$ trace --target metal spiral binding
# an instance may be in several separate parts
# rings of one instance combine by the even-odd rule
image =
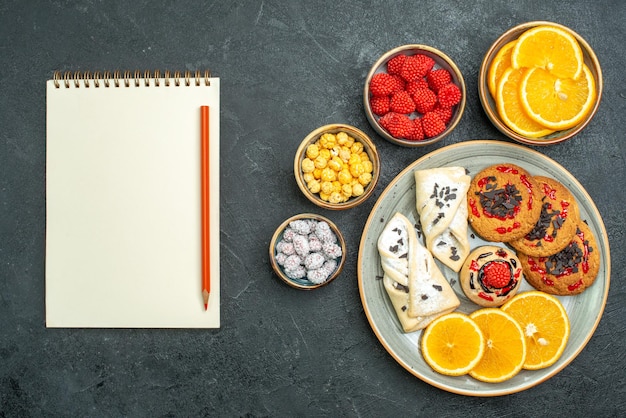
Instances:
[[[204,82],[204,86],[210,86],[211,73],[208,69],[203,71],[197,70],[193,73],[187,70],[182,73],[178,71],[171,72],[166,70],[162,78],[160,70],[146,70],[142,73],[139,69],[132,72],[128,70],[121,72],[119,69],[114,71],[95,72],[67,71],[63,72],[55,71],[53,79],[55,87],[59,89],[62,85],[66,88],[74,87],[78,88],[82,86],[89,89],[92,86],[96,88],[105,87],[130,87],[132,83],[136,87],[140,87],[142,83],[146,87],[150,87],[152,80],[155,87],[159,87],[162,82],[165,87],[172,85],[177,86],[189,86],[194,85],[199,86]]]

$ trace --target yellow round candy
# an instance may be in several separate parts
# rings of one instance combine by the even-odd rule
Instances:
[[[332,168],[328,167],[327,167],[322,170],[321,176],[321,180],[324,181],[335,181],[337,177],[337,173]]]
[[[348,140],[348,134],[342,131],[336,134],[337,143],[340,145],[344,145],[346,144]]]
[[[365,173],[372,173],[373,171],[373,164],[372,162],[368,160],[369,161],[364,161],[362,162],[363,168]]]
[[[338,155],[341,159],[344,162],[348,162],[350,158],[351,154],[350,150],[346,147],[343,147],[339,150]]]
[[[358,183],[352,186],[352,196],[357,197],[357,196],[361,196],[364,192],[364,190],[363,186],[359,183]]]
[[[313,175],[315,179],[319,179],[321,178],[321,174],[322,170],[321,168],[317,168],[313,171]]]
[[[361,162],[369,161],[370,159],[368,154],[364,149],[363,151],[359,153],[359,157],[361,158]]]
[[[334,190],[334,188],[332,182],[328,181],[324,181],[322,182],[321,183],[321,192],[319,193],[325,193],[323,194],[330,195]]]
[[[322,191],[320,191],[319,195],[322,200],[327,201],[329,200],[330,194],[327,194]]]
[[[304,173],[308,173],[312,172],[315,168],[315,163],[311,159],[307,157],[302,160],[301,166],[302,170]]]
[[[350,166],[350,172],[353,177],[358,177],[365,172],[363,165],[359,162],[360,163],[352,164]]]
[[[351,147],[351,152],[355,154],[358,154],[362,152],[363,150],[363,144],[359,142],[355,141]]]
[[[325,133],[320,137],[319,142],[320,146],[327,149],[330,149],[334,147],[336,143],[336,138],[334,134],[329,133]]]
[[[314,179],[310,181],[307,184],[308,189],[313,193],[319,193],[321,189],[321,185],[319,181]]]
[[[342,169],[338,174],[337,178],[340,183],[345,184],[350,184],[353,179],[353,178],[348,169]]]
[[[343,161],[338,157],[333,157],[331,161],[330,162],[329,160],[328,167],[337,172],[341,170],[343,167]]]
[[[368,185],[370,183],[372,179],[372,175],[369,173],[362,173],[358,178],[360,184],[364,186]]]
[[[304,182],[308,183],[309,182],[316,179],[315,178],[313,172],[303,173],[303,178]]]
[[[331,193],[328,200],[330,203],[334,203],[334,204],[343,202],[343,197],[341,193],[339,192],[335,192]]]
[[[315,167],[318,168],[322,169],[326,167],[327,165],[328,160],[325,158],[320,154],[314,161]]]
[[[358,154],[351,154],[349,159],[348,164],[353,165],[361,162],[361,160]]]
[[[343,184],[341,188],[342,195],[343,194],[348,196],[348,197],[352,196],[352,185],[350,184]]]
[[[329,149],[323,148],[321,149],[320,150],[320,157],[321,155],[324,159],[329,160],[332,156]]]
[[[311,144],[307,147],[306,152],[306,156],[311,159],[313,160],[314,159],[319,155],[319,148],[316,142],[315,144]]]

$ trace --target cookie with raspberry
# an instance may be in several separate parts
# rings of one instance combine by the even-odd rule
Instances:
[[[508,243],[519,252],[536,257],[548,256],[559,252],[569,244],[575,235],[580,218],[578,205],[573,196],[567,188],[556,180],[542,176],[535,176],[534,180],[538,183],[540,192],[542,196],[541,201],[542,207],[539,219],[531,231],[523,237]]]
[[[474,249],[469,255],[461,268],[459,277],[463,291],[471,301],[483,307],[499,307],[516,294],[522,281],[522,269],[520,261],[514,252],[506,248],[499,246],[486,245]]]
[[[485,240],[495,242],[508,242],[521,238],[530,232],[538,221],[542,207],[539,187],[534,179],[525,169],[510,163],[502,163],[485,168],[474,176],[467,194],[469,211],[468,220],[473,230]]]
[[[538,290],[555,295],[575,295],[581,293],[594,283],[599,271],[600,261],[600,255],[593,232],[585,222],[580,222],[573,239],[564,249],[553,255],[545,257],[533,257],[519,253],[519,257],[527,282]]]

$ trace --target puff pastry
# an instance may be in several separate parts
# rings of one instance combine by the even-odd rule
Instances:
[[[424,328],[432,321],[441,315],[451,312],[459,306],[460,302],[453,290],[437,266],[431,254],[419,241],[414,227],[407,217],[397,212],[389,221],[380,236],[377,243],[383,271],[383,285],[391,301],[404,332],[411,332]]]
[[[418,170],[414,172],[416,185],[416,207],[420,220],[421,227],[425,237],[426,246],[437,259],[457,273],[460,270],[466,257],[469,255],[470,249],[468,234],[468,216],[467,193],[471,180],[463,167],[444,167],[435,169]]]

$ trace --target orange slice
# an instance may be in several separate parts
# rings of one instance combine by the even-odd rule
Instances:
[[[504,45],[497,53],[492,61],[488,70],[487,78],[488,88],[491,95],[495,100],[496,97],[496,91],[498,83],[502,75],[507,68],[511,67],[511,58],[512,50],[517,41],[515,40]]]
[[[542,68],[561,78],[578,78],[581,74],[584,60],[582,50],[575,37],[565,30],[555,26],[543,25],[525,31],[518,39],[513,49],[511,57],[512,66],[517,69],[522,67],[537,68]]]
[[[453,312],[448,314],[441,316],[429,324],[422,334],[421,347],[423,358],[434,370],[445,375],[458,376],[466,374],[477,365],[484,353],[484,338],[477,324],[465,314]]]
[[[549,129],[530,118],[521,103],[519,95],[520,88],[520,84],[523,74],[528,70],[524,69],[514,69],[510,67],[504,71],[500,79],[497,89],[496,104],[498,113],[503,122],[513,131],[523,136],[531,138],[536,138],[544,136],[554,132],[554,130]]]
[[[582,76],[575,80],[571,78],[561,78],[541,68],[532,68],[525,73],[520,83],[520,102],[529,117],[545,127],[556,130],[568,129],[578,124],[589,114],[593,107],[596,95],[595,81],[588,67],[583,65]]]
[[[512,316],[496,308],[482,308],[469,315],[477,323],[485,338],[485,352],[479,363],[468,374],[478,380],[491,383],[501,382],[510,379],[522,370],[526,356],[526,343],[522,329]]]
[[[567,313],[559,300],[555,297],[540,291],[529,291],[527,292],[519,293],[501,307],[502,310],[512,316],[522,327],[526,340],[527,354],[523,369],[536,370],[551,366],[560,358],[566,346],[570,333],[570,323]]]

